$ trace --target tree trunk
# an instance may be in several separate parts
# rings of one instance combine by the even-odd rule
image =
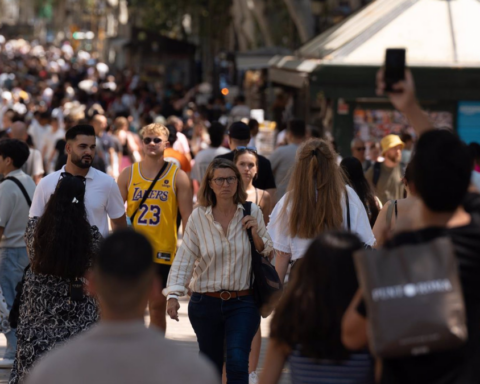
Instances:
[[[234,0],[232,8],[232,15],[237,36],[239,45],[239,51],[246,51],[250,49],[255,47],[255,26],[253,22],[253,16],[245,0]]]
[[[314,22],[311,10],[311,0],[284,0],[289,12],[292,19],[295,24],[300,37],[301,42],[304,43],[313,37],[314,33]]]
[[[258,23],[263,39],[265,46],[269,47],[274,46],[274,40],[271,32],[270,25],[269,21],[265,14],[265,4],[264,0],[252,0],[254,5],[252,11]]]

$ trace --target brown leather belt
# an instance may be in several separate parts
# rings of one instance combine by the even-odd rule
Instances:
[[[225,291],[216,292],[212,292],[202,293],[205,295],[216,298],[219,298],[225,301],[243,296],[245,296],[253,294],[253,290],[232,291],[228,291],[224,290]]]

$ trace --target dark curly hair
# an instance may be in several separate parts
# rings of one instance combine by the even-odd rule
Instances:
[[[343,316],[358,288],[358,284],[352,254],[363,247],[357,236],[350,233],[337,231],[323,233],[313,241],[303,258],[297,261],[292,271],[291,279],[271,321],[271,332],[270,337],[293,349],[297,348],[303,356],[315,359],[326,359],[340,361],[349,357],[349,352],[343,345],[341,341],[341,325]]]
[[[85,180],[74,176],[66,176],[60,180],[54,193],[48,202],[43,216],[39,220],[35,233],[33,246],[35,253],[31,266],[34,273],[52,275],[67,278],[83,277],[93,257],[91,226],[88,221],[84,203],[85,193]]]

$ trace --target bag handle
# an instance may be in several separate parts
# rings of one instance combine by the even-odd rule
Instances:
[[[254,276],[253,271],[253,262],[254,252],[256,251],[253,239],[253,237],[251,229],[247,229],[247,236],[248,236],[251,247],[251,255],[252,263],[250,281],[250,289],[252,289],[253,285]],[[244,209],[243,213],[243,217],[251,215],[251,207],[252,203],[248,201],[246,201],[243,205]]]
[[[393,214],[394,208],[395,210],[395,218],[397,218],[397,201],[390,200],[390,204],[387,209],[386,218],[387,228],[390,229],[391,227],[391,222]]]
[[[9,180],[15,183],[21,191],[24,196],[27,203],[30,208],[32,203],[32,202],[25,188],[21,182],[16,178],[12,176],[7,176],[9,177],[4,178],[4,180],[2,181]]]
[[[137,213],[140,208],[145,202],[153,188],[163,172],[164,172],[169,163],[165,161],[163,166],[155,177],[151,184],[150,185],[147,191],[144,195],[140,203],[130,218],[132,226],[134,225],[134,219]],[[132,166],[132,173],[133,171],[133,164]]]
[[[380,178],[381,170],[381,163],[379,162],[375,162],[373,166],[373,177],[372,181],[375,188],[376,188],[377,185]]]
[[[345,189],[346,202],[347,216],[347,226],[349,233],[351,230],[351,224],[350,213],[349,200],[348,191],[349,190]]]

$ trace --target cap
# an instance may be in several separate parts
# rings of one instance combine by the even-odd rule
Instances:
[[[244,123],[240,121],[239,121],[232,123],[229,128],[227,134],[232,138],[240,140],[249,140],[250,138],[250,130],[247,124]]]
[[[403,149],[405,145],[398,135],[392,134],[386,136],[381,140],[382,154],[382,155],[390,149],[395,147],[399,145],[401,145],[402,149]]]

